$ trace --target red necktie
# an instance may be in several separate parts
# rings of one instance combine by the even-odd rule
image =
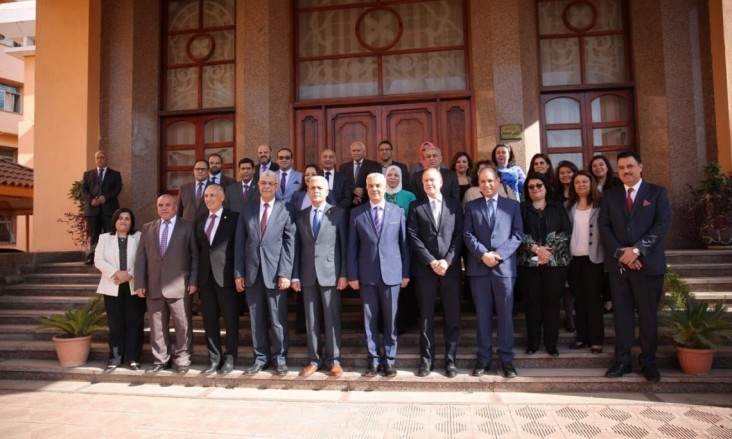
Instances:
[[[268,217],[268,210],[269,204],[265,202],[264,207],[264,211],[261,218],[260,223],[260,232],[263,237],[264,234],[266,229]]]
[[[210,214],[210,221],[208,226],[205,232],[207,237],[208,241],[211,242],[211,236],[215,222],[216,218],[216,214],[212,214],[211,216]]]
[[[627,193],[627,201],[626,199],[627,204],[628,212],[632,212],[633,200],[631,196],[633,190],[632,186],[631,188],[628,188]]]

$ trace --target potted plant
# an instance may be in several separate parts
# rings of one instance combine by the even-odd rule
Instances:
[[[84,306],[69,310],[64,313],[41,317],[41,323],[40,328],[61,330],[62,334],[53,337],[57,355],[62,367],[75,367],[84,365],[87,361],[91,346],[91,334],[102,329],[106,328],[106,317],[103,303],[100,296],[96,296],[88,301]]]
[[[677,273],[670,271],[665,275],[664,284],[666,293],[665,300],[666,309],[662,312],[661,322],[670,329],[674,340],[677,345],[677,356],[682,372],[693,375],[706,375],[711,368],[715,349],[721,342],[722,337],[732,337],[732,319],[727,318],[725,305],[720,303],[712,306],[695,298],[689,287]]]
[[[725,175],[719,163],[713,162],[704,166],[704,178],[700,183],[699,189],[690,188],[692,197],[687,206],[693,230],[705,245],[732,245],[732,177]]]

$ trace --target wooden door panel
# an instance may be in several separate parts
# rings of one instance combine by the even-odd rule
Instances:
[[[410,165],[419,161],[419,147],[425,140],[434,141],[436,130],[436,105],[432,103],[420,103],[422,104],[388,106],[384,107],[386,138],[391,141],[394,146],[393,159]]]
[[[455,101],[444,101],[439,103],[440,127],[440,138],[438,146],[440,146],[443,156],[443,162],[449,167],[451,164],[453,155],[460,151],[466,151],[471,157],[475,158],[472,146],[472,132],[470,112],[470,102],[467,100],[457,100]]]
[[[332,108],[327,110],[328,130],[328,143],[335,151],[340,164],[350,159],[350,144],[356,141],[363,141],[367,148],[367,158],[376,160],[376,143],[381,139],[378,139],[381,109],[377,105],[368,107],[340,108]]]
[[[295,144],[295,159],[294,166],[298,169],[303,169],[307,163],[319,163],[320,152],[325,148],[325,121],[323,109],[301,109],[296,111],[295,118],[295,130],[294,134]]]

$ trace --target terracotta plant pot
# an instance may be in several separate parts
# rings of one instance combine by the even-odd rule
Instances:
[[[714,350],[710,349],[690,349],[677,346],[677,357],[682,371],[687,374],[694,375],[707,375],[711,369],[714,355]]]
[[[55,344],[56,351],[59,362],[62,367],[77,367],[86,364],[90,352],[92,336],[72,338],[65,338],[54,336],[53,340]]]

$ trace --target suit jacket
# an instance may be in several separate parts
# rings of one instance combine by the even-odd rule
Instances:
[[[296,214],[301,211],[309,207],[309,199],[307,191],[302,191],[298,190],[293,194],[291,199],[289,203],[288,203],[291,207],[294,214]],[[308,206],[303,207],[303,204],[307,198],[308,199]]]
[[[292,197],[295,192],[299,191],[300,187],[303,177],[301,173],[291,168],[287,173],[287,180],[285,188],[279,187],[275,195],[277,200],[282,200],[286,202],[290,202]],[[278,184],[281,178],[280,170],[277,173]]]
[[[177,202],[177,216],[193,223],[199,216],[204,215],[208,211],[201,197],[200,204],[196,207],[196,190],[198,183],[196,180],[182,185],[179,189],[179,192]],[[204,180],[204,191],[209,184],[209,180]]]
[[[118,197],[122,188],[121,174],[119,172],[107,167],[100,189],[98,179],[98,170],[95,168],[85,172],[82,179],[82,195],[84,199],[84,216],[97,216],[100,212],[104,215],[111,216],[119,207]],[[91,206],[90,202],[98,195],[102,195],[106,198],[106,202],[100,206]]]
[[[600,208],[593,207],[590,209],[589,230],[590,235],[589,238],[589,258],[591,262],[598,264],[604,262],[604,248],[600,234],[598,223]],[[575,204],[570,207],[568,211],[569,220],[573,223],[575,213],[577,209],[577,205]],[[572,239],[575,239],[574,234]]]
[[[251,286],[255,281],[260,269],[262,274],[265,287],[269,289],[276,288],[279,276],[291,280],[293,271],[295,227],[291,208],[282,201],[273,199],[264,235],[260,231],[260,200],[253,201],[249,208],[244,210],[240,213],[237,227],[235,249],[234,277],[241,277],[245,278],[247,286]]]
[[[224,208],[235,212],[239,213],[246,204],[253,200],[258,200],[260,194],[255,179],[253,178],[249,185],[249,189],[246,197],[244,197],[243,185],[240,181],[235,184],[229,185],[225,190]]]
[[[118,236],[105,233],[100,235],[99,240],[94,255],[95,267],[101,271],[101,278],[96,293],[113,296],[118,296],[119,285],[115,284],[111,278],[120,268],[119,250],[120,251]],[[136,253],[140,239],[140,232],[133,234],[129,234],[127,240],[127,271],[132,277],[129,283],[132,295],[135,289],[134,268],[136,257]]]
[[[198,284],[203,286],[211,275],[219,287],[233,287],[233,276],[235,236],[239,214],[224,208],[212,241],[210,243],[205,232],[206,221],[209,215],[201,216],[197,221],[195,227],[199,253]]]
[[[460,190],[457,175],[454,171],[447,169],[440,168],[440,172],[442,176],[443,182],[441,193],[444,197],[451,198],[460,201]],[[427,199],[422,180],[424,169],[413,174],[411,184],[414,193],[418,201],[424,201]]]
[[[221,178],[216,180],[218,180],[217,183],[218,184],[223,188],[226,189],[228,186],[233,184],[237,182],[236,180],[226,175],[222,172],[217,176]],[[209,183],[211,180],[211,175],[209,175]]]
[[[361,187],[365,191],[366,187],[366,179],[369,174],[374,173],[382,173],[381,165],[374,161],[366,159],[364,159],[361,165],[361,168],[357,179],[354,179],[354,162],[351,160],[341,165],[338,171],[345,176],[346,180],[353,190],[357,187]],[[362,203],[368,200],[368,195],[365,193],[361,199]]]
[[[523,225],[521,215],[520,205],[517,201],[498,196],[493,231],[488,224],[488,211],[485,198],[481,197],[466,204],[464,223],[464,241],[469,253],[467,261],[467,276],[478,276],[493,275],[501,277],[516,277],[516,252],[521,244],[523,237]],[[481,260],[482,255],[490,251],[497,252],[504,261],[492,268],[487,267]]]
[[[344,209],[348,209],[352,206],[353,192],[354,188],[343,173],[333,170],[333,187],[330,191],[326,200],[329,204],[340,207]],[[320,174],[324,176],[324,171]]]
[[[255,174],[253,178],[256,184],[256,181],[257,183],[260,175],[261,165],[255,162]],[[276,172],[279,170],[279,166],[274,162],[270,161],[268,169],[272,171]]]
[[[296,225],[297,229],[295,244],[295,262],[293,270],[293,279],[299,279],[303,287],[315,286],[317,282],[323,286],[336,286],[338,278],[347,276],[346,254],[347,242],[347,211],[341,208],[332,206],[326,203],[323,210],[321,223],[317,239],[313,234],[311,219],[312,215],[312,206],[297,213]]]
[[[627,247],[634,247],[639,249],[642,264],[641,273],[652,275],[664,274],[667,270],[665,257],[664,238],[670,227],[671,215],[671,206],[667,190],[663,187],[643,181],[639,188],[630,213],[627,208],[625,187],[621,184],[604,192],[598,221],[601,235],[605,250],[604,262],[606,271],[610,273],[619,273],[619,264],[615,254],[617,249]]]
[[[377,235],[373,220],[373,212],[370,202],[366,202],[352,209],[349,230],[348,243],[348,280],[353,281],[357,280],[362,284],[375,285],[380,281],[387,285],[397,285],[405,278],[409,278],[410,254],[406,233],[405,218],[403,211],[399,206],[387,202],[384,209],[381,234]]]
[[[460,262],[460,257],[463,245],[463,214],[461,204],[455,199],[443,197],[441,211],[438,224],[435,222],[429,200],[421,203],[414,203],[410,209],[407,225],[407,231],[412,251],[412,275],[417,276],[434,273],[429,264],[434,260],[445,259],[449,265],[446,276],[460,276],[462,269]]]
[[[147,290],[146,297],[154,299],[164,298],[169,299],[179,299],[185,297],[188,286],[198,286],[199,255],[195,235],[194,224],[179,217],[169,237],[165,255],[160,256],[160,245],[159,238],[161,223],[160,219],[148,223],[143,226],[135,260],[136,288],[143,288]]]

